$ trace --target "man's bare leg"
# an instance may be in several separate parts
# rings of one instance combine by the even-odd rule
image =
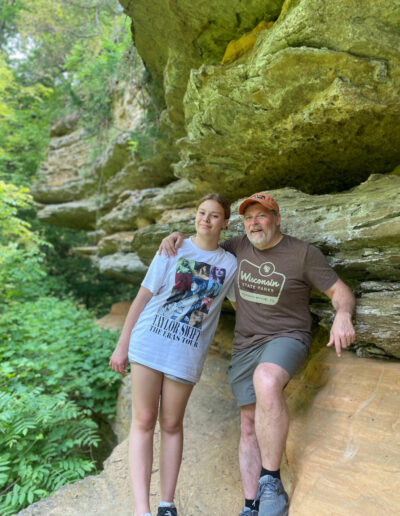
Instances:
[[[289,425],[289,416],[287,406],[283,394],[283,390],[290,378],[288,373],[278,365],[270,363],[263,363],[257,366],[253,377],[253,381],[256,394],[256,405],[255,426],[257,438],[260,449],[262,464],[264,470],[260,479],[258,496],[259,500],[259,516],[288,516],[288,496],[281,482],[278,472],[286,443]]]
[[[261,469],[261,458],[259,446],[257,440],[255,429],[255,404],[250,404],[240,407],[241,427],[241,433],[239,447],[239,463],[244,495],[246,499],[254,499],[256,495],[258,487],[258,482]]]
[[[256,367],[253,379],[256,395],[255,428],[258,444],[260,448],[262,466],[269,470],[274,471],[279,469],[283,453],[285,448],[289,425],[289,415],[285,399],[283,393],[283,389],[290,379],[289,374],[282,368],[276,364],[268,363],[262,363]]]

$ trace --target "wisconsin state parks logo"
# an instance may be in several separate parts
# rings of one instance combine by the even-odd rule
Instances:
[[[247,260],[241,260],[237,277],[239,293],[242,298],[248,301],[260,303],[269,305],[273,305],[277,303],[280,297],[286,278],[283,274],[276,272],[275,265],[271,262],[265,262],[258,266]]]

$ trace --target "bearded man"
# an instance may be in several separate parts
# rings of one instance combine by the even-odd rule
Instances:
[[[355,302],[352,292],[338,276],[318,249],[306,242],[280,232],[281,216],[278,203],[267,193],[255,193],[239,205],[239,214],[243,215],[245,234],[220,243],[222,247],[236,256],[238,261],[237,276],[235,283],[236,305],[236,320],[231,363],[227,375],[240,408],[241,434],[239,448],[239,462],[245,500],[244,506],[239,516],[287,516],[289,500],[280,478],[280,466],[287,439],[289,424],[289,415],[283,392],[290,379],[306,360],[311,346],[311,316],[309,310],[309,298],[312,287],[324,293],[330,298],[336,313],[331,329],[328,346],[334,346],[337,354],[354,342],[355,336],[352,319]],[[164,239],[160,249],[167,254],[174,254],[184,235],[174,233]]]

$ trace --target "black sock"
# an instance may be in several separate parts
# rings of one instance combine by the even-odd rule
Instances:
[[[245,499],[245,507],[258,511],[259,509],[259,501],[258,501],[251,499]]]
[[[262,468],[260,478],[265,475],[269,475],[275,478],[281,479],[280,474],[280,469],[273,471],[268,470],[263,467]]]

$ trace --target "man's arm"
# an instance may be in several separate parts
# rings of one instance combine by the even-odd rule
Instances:
[[[141,313],[154,294],[148,289],[142,286],[139,290],[137,295],[131,305],[117,344],[109,362],[109,366],[116,372],[123,375],[126,371],[126,368],[128,364],[128,353],[130,336],[133,328],[135,325]]]
[[[324,292],[331,300],[333,306],[336,311],[336,314],[330,332],[330,339],[327,345],[328,347],[335,346],[336,352],[339,357],[341,356],[341,350],[346,348],[354,342],[355,338],[355,331],[352,322],[352,316],[355,305],[355,299],[353,294],[350,289],[342,280],[338,279],[329,289]]]
[[[180,232],[176,231],[163,238],[160,245],[158,250],[158,254],[161,255],[163,251],[167,257],[174,256],[177,254],[177,249],[181,246],[183,242],[188,236]]]

